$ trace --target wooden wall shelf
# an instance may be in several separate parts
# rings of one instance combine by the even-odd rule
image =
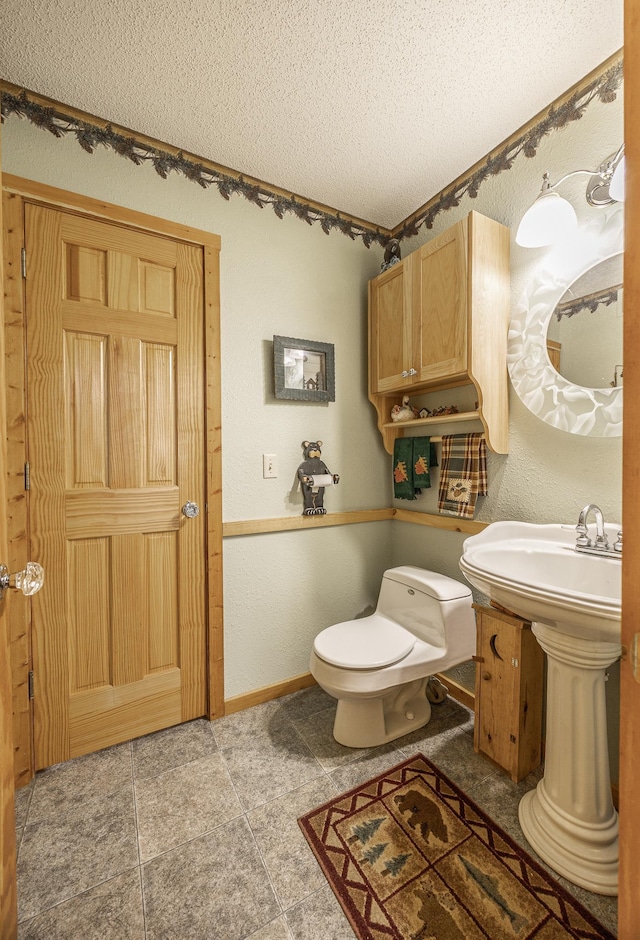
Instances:
[[[387,422],[382,425],[383,428],[400,428],[402,429],[421,426],[433,426],[475,420],[481,420],[480,411],[475,411],[458,413],[440,416],[435,416],[398,422]]]

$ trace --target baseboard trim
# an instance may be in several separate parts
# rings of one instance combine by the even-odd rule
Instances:
[[[230,715],[256,705],[271,701],[285,695],[313,686],[316,682],[311,673],[305,673],[295,677],[241,694],[225,700],[224,715]],[[473,694],[444,674],[435,674],[437,678],[448,688],[450,696],[471,709],[474,708],[475,699]]]
[[[241,711],[247,708],[273,700],[285,695],[310,687],[316,683],[311,673],[305,673],[287,680],[272,684],[225,700],[224,707],[225,716]]]

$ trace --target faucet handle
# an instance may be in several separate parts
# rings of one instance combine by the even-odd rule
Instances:
[[[622,531],[619,531],[615,542],[612,549],[616,552],[622,553],[623,539],[623,535]]]
[[[588,529],[585,523],[579,523],[576,527],[577,536],[576,543],[576,547],[584,547],[586,548],[591,547],[591,540],[588,535]]]
[[[596,538],[595,540],[594,547],[605,551],[609,549],[609,542],[606,533],[596,534]]]

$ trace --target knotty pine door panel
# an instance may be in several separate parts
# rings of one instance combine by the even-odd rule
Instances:
[[[28,441],[31,476],[30,498],[32,555],[46,568],[46,587],[33,601],[36,769],[204,714],[206,709],[205,642],[205,514],[186,519],[180,508],[189,499],[204,507],[203,250],[170,239],[36,205],[26,205],[28,394]]]

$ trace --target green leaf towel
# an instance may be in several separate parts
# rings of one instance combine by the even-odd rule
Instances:
[[[429,437],[410,437],[408,438],[397,438],[394,445],[393,471],[394,489],[394,498],[414,500],[423,488],[431,487],[429,466],[438,465],[435,456],[435,447],[431,445]]]

